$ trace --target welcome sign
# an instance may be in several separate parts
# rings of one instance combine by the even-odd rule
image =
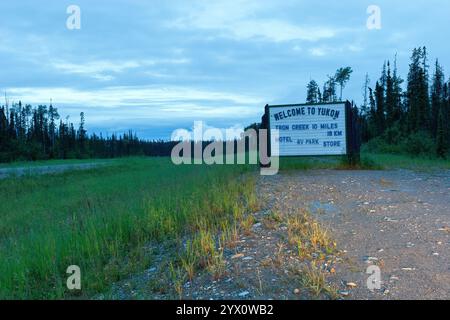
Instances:
[[[292,105],[266,106],[266,118],[268,122],[269,134],[274,130],[278,130],[279,134],[278,140],[279,150],[279,156],[300,156],[343,155],[348,154],[348,110],[349,108],[348,103],[331,103],[329,104],[300,104]]]

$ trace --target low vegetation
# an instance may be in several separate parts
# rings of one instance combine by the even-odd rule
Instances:
[[[336,242],[331,237],[328,230],[312,217],[311,213],[307,210],[303,209],[298,209],[293,212],[287,213],[282,213],[279,211],[274,211],[268,215],[264,222],[265,225],[270,227],[280,224],[286,225],[287,231],[287,244],[278,244],[279,250],[274,259],[275,263],[280,266],[283,264],[283,247],[287,245],[297,253],[298,257],[302,263],[301,267],[291,267],[300,287],[309,291],[315,297],[324,297],[334,299],[338,298],[338,291],[336,287],[330,284],[327,278],[333,271],[323,267],[329,265],[339,253]]]
[[[422,170],[433,170],[450,169],[450,160],[440,158],[433,156],[420,154],[415,156],[404,153],[397,154],[372,152],[368,146],[363,146],[361,154],[361,159],[360,164],[353,166],[349,166],[345,156],[310,157],[300,157],[284,158],[280,159],[280,170],[286,172],[293,170],[319,170],[323,169],[336,170],[380,170],[399,169]]]
[[[81,171],[72,171],[60,174],[11,178],[0,180],[0,266],[0,298],[9,299],[90,297],[107,289],[110,284],[151,265],[152,257],[145,249],[151,243],[174,242],[178,244],[185,243],[185,250],[175,254],[171,266],[175,285],[182,283],[180,279],[192,277],[197,269],[204,268],[217,276],[222,271],[221,251],[226,242],[231,244],[236,235],[234,229],[246,212],[256,206],[253,172],[254,168],[247,166],[174,166],[168,158],[128,158],[115,160],[114,165]],[[82,291],[75,294],[66,289],[67,269],[71,264],[80,266],[82,274]],[[216,238],[215,234],[224,234],[222,240]]]

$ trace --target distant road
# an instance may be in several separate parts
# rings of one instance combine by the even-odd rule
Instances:
[[[106,164],[106,162],[96,162],[94,163],[72,164],[63,164],[47,165],[31,167],[20,167],[4,168],[0,168],[0,179],[8,178],[6,177],[13,175],[17,176],[21,176],[29,174],[39,174],[58,173],[70,170],[84,170]]]

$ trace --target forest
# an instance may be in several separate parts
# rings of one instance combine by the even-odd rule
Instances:
[[[409,66],[409,70],[406,81],[399,75],[397,69],[397,60],[396,56],[392,65],[390,61],[383,63],[381,75],[374,85],[370,85],[369,75],[366,75],[365,82],[363,86],[363,102],[359,109],[361,139],[368,151],[381,153],[406,154],[421,156],[447,158],[449,154],[450,144],[450,82],[446,80],[443,69],[438,60],[434,62],[433,73],[430,77],[430,68],[426,46],[413,49]],[[342,91],[349,79],[352,72],[350,67],[337,69],[335,76],[329,76],[323,87],[322,91],[315,80],[311,80],[307,87],[307,103],[335,102],[342,100]],[[337,96],[337,86],[340,86],[340,97]]]
[[[434,63],[433,73],[430,77],[430,68],[426,46],[413,49],[406,81],[399,75],[397,69],[397,57],[393,62],[387,61],[383,64],[380,78],[372,86],[368,74],[363,87],[363,102],[359,108],[359,118],[361,137],[364,147],[371,152],[405,154],[445,158],[449,157],[450,145],[450,82],[446,80],[443,68],[437,59]],[[110,158],[135,155],[158,156],[169,156],[175,143],[161,140],[151,141],[141,139],[131,130],[127,133],[108,136],[87,133],[85,129],[85,114],[81,112],[79,125],[75,127],[67,118],[63,122],[56,107],[43,105],[36,107],[19,102],[11,106],[7,103],[0,108],[0,162],[8,162],[26,160],[88,158]],[[329,76],[322,89],[314,79],[307,84],[307,103],[321,103],[343,101],[343,90],[348,82],[353,71],[351,67],[339,68],[333,76]],[[258,123],[248,128],[259,128]]]
[[[74,124],[68,121],[67,117],[65,122],[61,119],[56,107],[41,105],[34,108],[30,105],[22,105],[22,101],[10,107],[7,104],[0,108],[0,162],[8,162],[26,160],[58,159],[111,158],[136,155],[157,156],[168,156],[174,144],[160,140],[156,141],[149,141],[138,138],[132,131],[120,135],[114,134],[106,137],[94,133],[89,135],[85,129],[85,114],[81,112],[79,125],[76,129]]]

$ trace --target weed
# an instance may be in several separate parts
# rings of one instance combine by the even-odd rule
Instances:
[[[242,218],[241,224],[244,234],[248,235],[252,233],[251,232],[252,228],[255,223],[255,217],[254,219],[253,215],[249,214],[248,216],[243,219]]]

